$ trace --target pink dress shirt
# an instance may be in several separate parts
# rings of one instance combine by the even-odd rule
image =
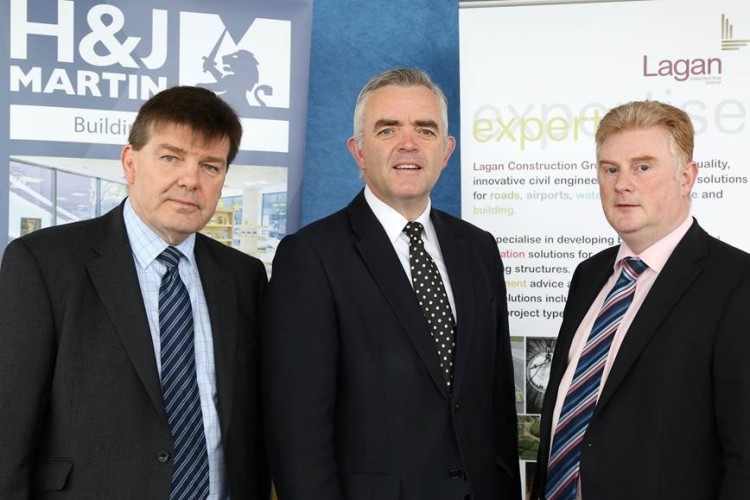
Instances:
[[[552,424],[552,434],[553,440],[562,407],[588,336],[606,296],[619,277],[622,267],[622,260],[627,257],[638,257],[647,264],[648,268],[637,279],[635,292],[632,303],[626,312],[612,342],[603,373],[599,392],[601,393],[620,347],[634,318],[656,279],[677,245],[691,227],[693,220],[689,215],[686,220],[669,234],[646,249],[638,256],[623,241],[616,257],[613,272],[590,307],[574,335],[568,355],[568,364],[558,389]],[[582,499],[580,480],[576,498]]]

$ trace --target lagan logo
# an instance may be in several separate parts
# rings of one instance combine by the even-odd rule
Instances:
[[[183,12],[180,16],[180,50],[179,79],[181,84],[202,86],[215,92],[236,108],[240,115],[246,115],[251,109],[260,107],[289,108],[290,103],[291,63],[291,21],[274,19],[256,18],[247,26],[237,29],[236,23],[227,27],[218,14],[208,14]]]
[[[671,77],[680,82],[688,80],[702,81],[708,84],[720,84],[722,80],[724,61],[718,57],[688,58],[665,58],[657,61],[649,55],[642,55],[642,76],[647,77]],[[726,15],[721,14],[721,51],[736,51],[750,43],[750,39],[734,39],[734,26]]]
[[[726,51],[735,51],[749,44],[750,40],[746,39],[734,39],[734,25],[730,23],[729,18],[722,14],[721,17],[721,50]]]

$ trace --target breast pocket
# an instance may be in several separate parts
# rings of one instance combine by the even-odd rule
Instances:
[[[346,473],[344,476],[344,483],[345,497],[349,500],[399,500],[399,488],[400,482],[398,477],[387,474],[355,473]]]
[[[50,459],[40,462],[36,467],[33,485],[34,489],[38,491],[57,491],[62,490],[65,486],[73,466],[73,461],[68,459]]]

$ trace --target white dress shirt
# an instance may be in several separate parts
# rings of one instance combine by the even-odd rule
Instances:
[[[385,231],[397,254],[411,285],[411,268],[409,260],[409,237],[402,231],[409,221],[404,216],[381,200],[366,185],[364,193],[366,201]],[[426,250],[434,261],[438,269],[444,285],[456,323],[458,322],[454,298],[450,281],[434,227],[430,218],[431,204],[429,198],[426,208],[415,220],[424,226],[422,237]]]

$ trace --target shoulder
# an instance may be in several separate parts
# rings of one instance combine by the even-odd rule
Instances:
[[[750,254],[708,234],[696,221],[678,244],[669,260],[674,262],[674,266],[683,266],[689,263],[693,263],[703,270],[703,272],[728,281],[732,281],[740,276],[747,277],[750,272]]]
[[[195,251],[199,258],[205,255],[236,273],[252,273],[254,274],[262,272],[265,276],[265,268],[263,263],[256,257],[249,255],[215,240],[201,233],[196,233],[196,244]]]
[[[11,241],[6,248],[6,252],[12,255],[15,249],[23,247],[43,261],[48,260],[53,263],[63,263],[70,259],[78,260],[85,255],[85,249],[89,248],[93,242],[104,237],[111,232],[114,224],[113,215],[110,213],[103,216],[92,219],[41,229]],[[125,238],[124,225],[120,236]]]
[[[433,209],[431,214],[431,218],[436,229],[441,237],[454,237],[467,239],[472,245],[483,244],[491,244],[493,248],[497,249],[496,239],[491,233],[475,225],[441,210]]]
[[[709,257],[716,263],[727,267],[731,267],[737,265],[748,267],[750,266],[750,254],[719,239],[712,236],[708,236]]]
[[[328,238],[333,235],[340,235],[349,232],[349,227],[348,207],[317,220],[303,227],[294,234],[303,239],[316,240],[322,238]]]
[[[750,279],[750,254],[719,239],[709,236],[708,239],[708,251],[705,259],[702,264],[704,272],[718,283],[722,283],[722,286],[730,287],[732,283],[747,283]]]
[[[350,222],[346,207],[330,215],[306,225],[294,233],[284,237],[278,247],[277,254],[282,253],[308,250],[312,249],[317,253],[325,253],[339,249],[343,246],[349,246],[355,243],[357,239]]]
[[[612,267],[619,250],[619,245],[615,245],[607,248],[580,262],[575,269],[575,274],[599,273],[603,269]]]

